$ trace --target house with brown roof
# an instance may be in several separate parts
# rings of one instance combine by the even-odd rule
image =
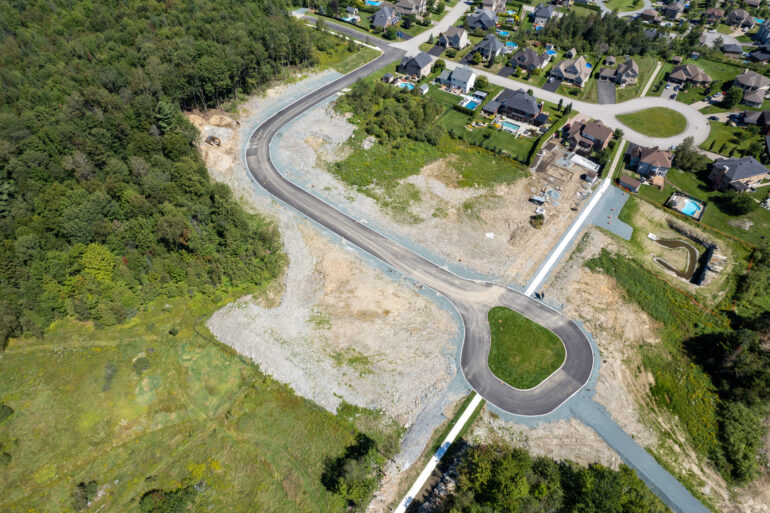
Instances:
[[[709,175],[709,180],[719,189],[724,190],[729,187],[739,191],[745,191],[751,188],[756,188],[757,186],[770,185],[770,170],[760,163],[753,157],[743,157],[735,159],[724,159],[715,162]]]
[[[567,136],[567,142],[574,147],[577,152],[586,154],[606,148],[614,132],[600,121],[594,121],[582,122],[578,121],[573,123],[570,127]]]
[[[669,74],[668,79],[671,82],[678,84],[684,84],[689,83],[698,86],[704,86],[710,84],[712,80],[710,76],[697,66],[693,64],[683,65],[675,66]]]
[[[734,81],[734,85],[744,90],[766,90],[770,85],[770,79],[750,70],[745,70],[744,72],[738,75]]]
[[[501,12],[505,9],[506,0],[483,0],[482,5],[483,9],[486,9],[496,13]]]
[[[640,175],[649,176],[665,176],[668,171],[672,166],[674,157],[672,152],[668,150],[663,150],[656,146],[651,148],[631,144],[628,151],[629,161],[629,166],[635,169]]]
[[[518,67],[530,71],[539,68],[541,69],[550,61],[551,55],[545,52],[541,54],[539,54],[534,50],[530,48],[522,48],[513,56],[509,64],[513,67]]]
[[[583,55],[575,59],[567,59],[556,64],[550,71],[550,75],[565,82],[571,83],[580,87],[584,86],[590,77],[591,69]]]
[[[661,16],[660,16],[659,12],[654,9],[650,8],[645,10],[641,12],[640,17],[641,20],[646,22],[653,23],[658,23],[663,20]]]
[[[622,87],[635,84],[637,82],[639,74],[639,68],[637,63],[631,59],[628,60],[618,65],[616,69],[604,68],[600,70],[597,78],[601,80],[608,80],[613,82]]]
[[[399,0],[395,5],[395,9],[401,16],[412,15],[418,16],[422,15],[426,12],[427,8],[427,4],[426,0]]]
[[[725,11],[716,7],[712,7],[705,10],[705,19],[707,24],[713,24],[719,22],[725,15]]]
[[[633,193],[638,193],[639,189],[641,185],[641,182],[635,179],[625,175],[624,175],[619,178],[618,183],[619,186]]]

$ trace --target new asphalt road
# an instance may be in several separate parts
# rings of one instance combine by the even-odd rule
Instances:
[[[560,313],[522,293],[494,284],[463,279],[408,250],[395,242],[372,230],[285,179],[274,167],[270,154],[270,142],[281,127],[316,104],[400,57],[402,52],[376,40],[383,52],[382,56],[366,65],[313,92],[275,114],[255,130],[248,141],[246,161],[249,172],[262,187],[281,201],[404,274],[444,295],[455,305],[463,320],[465,337],[461,360],[462,371],[473,388],[488,401],[504,410],[515,414],[535,416],[550,413],[575,393],[587,382],[593,368],[593,353],[587,337],[575,323]],[[512,388],[493,375],[486,363],[491,340],[487,316],[489,309],[498,305],[507,306],[554,332],[565,343],[566,360],[562,367],[536,388],[524,391]]]

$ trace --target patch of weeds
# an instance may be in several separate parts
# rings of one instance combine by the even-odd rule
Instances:
[[[5,404],[0,403],[0,422],[1,422],[10,417],[14,412],[14,410],[9,406]]]
[[[89,503],[96,497],[98,490],[97,483],[94,479],[88,482],[81,482],[76,486],[72,496],[72,504],[75,511],[80,511],[87,508]]]
[[[467,200],[462,204],[461,209],[463,215],[470,219],[481,223],[483,220],[481,216],[481,212],[486,209],[491,207],[494,202],[500,199],[500,197],[492,194],[484,194]]]
[[[114,377],[117,373],[118,369],[116,365],[112,362],[108,362],[105,366],[104,370],[103,381],[102,392],[108,392],[111,388]]]
[[[432,217],[440,219],[445,219],[448,217],[448,213],[446,209],[443,207],[436,207],[433,213],[432,212]]]
[[[159,489],[151,490],[143,494],[139,502],[140,510],[143,513],[174,513],[186,511],[188,505],[194,497],[196,493],[195,489],[190,486],[170,491],[160,490]]]
[[[344,365],[358,371],[360,377],[366,375],[373,373],[370,367],[373,362],[369,357],[352,348],[349,348],[344,350],[334,352],[331,356],[337,367]]]
[[[143,356],[138,358],[133,362],[132,366],[137,375],[141,375],[145,371],[150,369],[151,365],[148,358]]]
[[[320,310],[314,309],[311,314],[308,320],[312,326],[318,329],[323,329],[327,330],[331,328],[331,318],[329,314]]]

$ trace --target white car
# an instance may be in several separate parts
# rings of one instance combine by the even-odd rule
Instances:
[[[714,29],[712,29],[707,32],[711,33],[715,33],[718,32]]]
[[[669,89],[671,87],[670,84],[666,84],[665,87],[665,89]]]

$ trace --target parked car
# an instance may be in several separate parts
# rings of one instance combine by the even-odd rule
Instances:
[[[714,115],[708,117],[710,118],[707,119],[717,121],[720,119],[716,116],[712,116]]]
[[[679,91],[680,89],[680,85],[679,87],[678,85],[674,87],[674,91]]]
[[[674,93],[670,95],[671,100],[672,99],[675,99],[677,95],[678,94]]]
[[[669,89],[671,87],[670,84],[667,83],[665,86],[665,89]]]

